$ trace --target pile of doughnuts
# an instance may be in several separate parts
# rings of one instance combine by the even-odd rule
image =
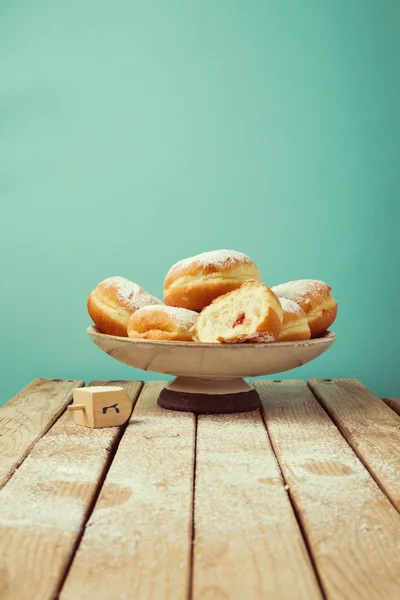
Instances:
[[[331,294],[331,287],[322,281],[307,279],[287,282],[270,288],[260,281],[260,272],[253,260],[241,252],[230,250],[218,250],[201,254],[180,261],[171,267],[165,278],[163,292],[164,302],[147,292],[137,284],[122,277],[111,277],[99,283],[89,296],[87,305],[89,314],[100,332],[110,335],[146,340],[164,340],[180,342],[219,343],[265,343],[304,340],[320,336],[330,327],[336,318],[338,305]]]

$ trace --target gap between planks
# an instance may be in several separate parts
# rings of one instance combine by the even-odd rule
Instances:
[[[195,531],[193,561],[193,600],[214,599],[242,600],[248,598],[259,600],[270,597],[276,600],[288,598],[310,600],[322,597],[312,565],[264,425],[259,411],[227,415],[202,415],[198,416],[195,503]]]
[[[324,590],[314,558],[311,550],[306,532],[304,529],[302,520],[296,503],[293,499],[290,491],[290,487],[281,468],[280,464],[270,437],[268,427],[263,410],[260,411],[260,412],[267,434],[270,446],[272,451],[282,479],[290,501],[291,506],[297,521],[298,526],[301,532],[304,543],[308,553],[309,559],[312,565],[316,579],[318,583],[320,593],[322,598],[326,600],[326,598]]]
[[[261,381],[254,384],[262,399],[262,408],[272,443],[285,478],[290,488],[290,494],[307,540],[327,599],[361,598],[395,600],[400,595],[400,573],[398,569],[400,558],[400,517],[313,395],[304,382],[288,381],[277,382]]]
[[[45,600],[54,598],[62,582],[92,505],[98,491],[104,471],[110,460],[110,456],[120,436],[119,428],[89,429],[75,425],[72,413],[65,413],[42,439],[38,441],[30,454],[0,493],[0,553],[2,557],[0,584],[0,597],[5,600],[20,600],[24,598],[38,598]],[[126,389],[134,403],[143,384],[137,382],[117,382]],[[93,382],[94,385],[116,384],[114,382]]]
[[[64,380],[39,378],[32,381],[13,398],[0,408],[0,489],[4,486],[27,456],[35,444],[52,426],[63,412],[71,401],[73,389],[83,386],[84,382],[80,380]]]
[[[196,486],[197,460],[197,444],[198,422],[198,415],[194,414],[195,424],[194,444],[193,459],[193,473],[192,496],[191,532],[190,559],[189,573],[188,596],[188,600],[193,600],[193,581],[194,559],[194,548],[196,532],[195,517],[195,502],[196,494],[195,490]]]
[[[179,600],[222,597],[241,599],[251,592],[252,599],[263,598],[265,592],[272,591],[275,598],[321,599],[317,582],[259,413],[213,417],[199,416],[197,442],[195,416],[190,413],[176,413],[158,408],[156,400],[163,383],[152,383],[145,386],[109,471],[77,552],[60,596],[62,600],[108,599],[111,589],[116,599],[122,598]],[[221,444],[224,450],[218,458],[216,468],[210,469],[206,459],[213,455],[212,444]],[[217,564],[207,563],[216,547],[222,548],[217,553]],[[215,509],[210,515],[205,511],[210,501]],[[212,482],[206,479],[211,471]]]
[[[148,382],[144,387],[104,483],[61,592],[60,600],[109,600],[111,590],[114,599],[131,598],[138,600],[153,598],[159,600],[187,600],[190,589],[190,571],[192,532],[195,431],[195,416],[191,413],[179,413],[162,409],[156,403],[164,382]]]
[[[382,398],[383,402],[388,406],[400,416],[400,398]]]
[[[369,472],[400,513],[400,417],[379,398],[357,380],[331,380],[314,379],[309,381],[309,386],[316,397]]]
[[[371,527],[371,523],[365,522],[365,516],[370,516],[368,511],[360,511],[362,512],[357,514],[362,518],[361,524],[359,519],[356,519],[355,525],[360,526],[363,533],[373,538],[373,543],[368,545],[370,549],[372,555],[377,554],[376,548],[374,548],[375,543],[379,537],[383,537],[383,543],[385,542],[385,538],[387,538],[387,531],[388,523],[390,523],[390,520],[384,519],[384,527],[381,524]],[[314,454],[314,458],[310,459],[312,467],[311,475],[317,475],[324,485],[324,477],[327,473],[325,472],[327,468],[330,477],[332,476],[331,469],[334,471],[338,469],[337,465],[331,464],[327,467],[324,461],[319,461],[323,464],[318,464],[318,459],[315,463],[315,458],[318,454]],[[24,596],[18,595],[12,595],[13,591],[11,587],[8,587],[5,585],[10,583],[10,579],[6,570],[2,570],[0,579],[2,583],[2,584],[0,583],[0,596],[8,599],[15,598],[19,598]],[[60,558],[59,551],[56,551],[55,556],[52,550],[51,545],[46,555],[45,548],[40,549],[44,551],[39,555],[43,561],[43,557],[47,565],[52,564],[50,571],[53,569],[57,570]],[[393,582],[393,578],[388,577],[389,581],[387,582],[386,586],[381,586],[383,591],[388,594],[384,596],[386,600],[393,597],[393,598],[397,597],[393,594],[399,592],[398,581]],[[327,556],[322,553],[322,555],[318,557],[318,561],[316,560],[315,555],[315,543],[311,545],[311,537],[308,538],[310,546],[311,551],[314,553],[314,557],[315,563],[318,567],[321,571],[321,569],[326,571],[328,569],[327,564],[329,561]],[[229,580],[226,584],[228,588],[233,595],[227,597],[231,598],[235,598],[235,590],[233,590],[234,585],[237,580],[238,576],[236,572],[231,573],[232,569],[228,573],[228,575],[223,573],[222,576],[222,580],[227,579],[229,579],[229,575],[231,576],[231,580]],[[292,499],[294,503],[299,510],[299,494],[295,494],[293,490],[293,481],[287,475],[287,468],[282,472],[284,472],[289,484],[291,484],[291,489]],[[305,525],[307,521],[307,517],[309,520],[309,513],[308,508],[305,512],[307,513],[305,518],[304,511],[298,510],[300,521],[306,533],[309,536],[309,529]],[[43,444],[47,437],[51,436],[55,431],[57,434],[57,430],[58,422],[53,428],[37,445],[34,449],[31,456],[35,457],[35,455],[40,449],[40,445],[44,445]],[[388,550],[388,565],[386,571],[390,576],[390,565],[393,558],[393,537],[389,539]],[[16,553],[14,557],[17,561],[21,559],[21,551],[23,554],[26,550],[24,547],[24,542],[28,546],[31,544],[34,551],[35,539],[31,542],[29,542],[25,539],[26,540],[22,539],[21,548],[18,549],[20,553]],[[188,576],[184,579],[186,582],[186,588],[184,584],[181,589],[183,589],[185,594],[188,589],[190,594],[190,588],[188,583],[190,570],[190,541],[187,550],[189,558],[188,561],[188,566],[186,570]],[[188,520],[188,539],[190,540],[191,533],[197,532],[197,525],[191,521],[191,516]],[[369,562],[367,561],[368,568],[367,569],[367,576],[371,573],[371,569],[370,565],[379,565],[379,557],[373,556],[372,557]],[[238,527],[236,531],[236,536],[234,535],[231,539],[233,545],[237,544],[239,538],[239,544],[241,541],[241,536],[243,535],[240,529]],[[227,418],[227,422],[223,429],[228,431],[232,431],[229,425],[229,419],[230,419],[238,415],[226,416],[222,416],[222,415],[217,417],[220,418],[220,416],[223,422]],[[353,573],[349,577],[352,586],[356,588],[352,589],[356,595],[357,589],[356,584],[358,584],[357,578],[358,574],[356,573],[354,578]],[[21,473],[26,472],[26,462],[28,462],[28,465],[31,464],[30,459],[32,457],[28,457],[27,461],[22,465],[20,474],[18,471],[15,475],[16,480],[20,478]],[[239,466],[238,477],[233,477],[232,482],[233,486],[238,485],[240,488],[240,482],[237,481],[238,478],[240,481],[241,465],[239,460],[238,462]],[[361,552],[359,547],[355,548],[356,551],[355,554],[358,559],[362,556],[362,551],[365,551],[366,545],[362,543]],[[213,588],[203,590],[206,594],[205,596],[201,596],[201,598],[211,598],[213,593]],[[199,558],[195,551],[195,547],[197,542],[197,536],[195,538],[195,546],[193,546],[193,552],[192,556],[193,562],[193,567],[195,564],[195,560]],[[292,403],[295,403],[297,399],[297,395],[292,393],[288,395],[288,396]],[[41,515],[37,515],[38,520],[39,519],[39,531],[46,529],[43,523],[40,523],[40,519]],[[345,596],[339,595],[343,592],[339,591],[336,595],[328,595],[329,598],[340,598]],[[368,598],[372,598],[379,597],[375,594],[375,590],[373,587],[371,594],[368,594]],[[212,420],[216,418],[212,416],[203,416],[199,419]],[[40,574],[41,577],[46,577],[50,578],[50,576],[54,577],[54,573],[46,576],[47,571]],[[333,560],[332,571],[334,571],[334,566],[336,562],[337,558],[334,552],[333,556]],[[335,473],[334,476],[337,478],[341,478],[344,473],[341,473],[339,467],[339,473]],[[32,580],[29,580],[29,593],[36,588],[32,587]],[[280,413],[280,417],[284,416],[285,411],[289,408],[284,404],[284,410]],[[353,530],[354,528],[354,522],[353,527],[349,527],[345,529],[345,534]],[[210,440],[211,448],[216,445],[216,440],[212,439]],[[210,541],[212,544],[212,539],[216,537],[215,531],[210,533],[214,534],[210,536]],[[248,509],[247,503],[248,497],[246,494],[246,503],[244,503],[244,510]],[[192,592],[194,598],[198,598],[195,595],[197,592],[194,586]],[[192,477],[192,494],[191,498],[192,498],[191,502],[193,502],[193,484],[194,486],[193,478],[194,474]],[[99,490],[98,486],[96,492],[92,498],[92,505],[96,497],[96,494]],[[309,474],[305,474],[307,475],[306,480],[301,482],[304,489],[304,484],[307,484],[307,477],[309,477]],[[71,557],[73,554],[73,549],[77,543],[77,539],[76,537],[73,547],[71,551]],[[42,541],[45,540],[45,531],[42,531]],[[108,431],[106,430],[85,430],[85,433],[91,431]],[[7,485],[5,489],[6,490],[8,486],[12,484],[14,476]],[[64,561],[64,568],[68,567],[68,561]],[[223,507],[223,503],[226,499],[222,499],[222,505],[220,510],[222,513]],[[277,453],[278,458],[282,459],[282,453]],[[60,578],[59,581],[61,581],[62,575],[62,570],[60,570],[59,574]],[[344,546],[345,552],[348,548],[348,544],[345,543]],[[354,497],[354,502],[359,499],[356,494]],[[312,597],[309,593],[305,596],[307,599]],[[336,428],[328,418],[331,425],[337,432]],[[22,488],[17,485],[16,488],[16,492]],[[90,505],[88,502],[87,509],[89,513],[90,510]],[[35,525],[35,529],[38,528],[38,524],[36,519]],[[71,599],[74,598],[74,600],[80,596],[71,596]],[[207,452],[211,451],[208,445],[206,448]],[[348,449],[355,459],[355,457],[349,447]],[[26,578],[26,566],[25,564],[24,574]],[[224,588],[220,586],[219,588],[217,585],[217,589],[223,590]],[[77,485],[71,487],[79,488],[80,483]],[[85,533],[85,537],[90,528],[88,527]],[[347,447],[345,440],[339,436]],[[383,577],[382,572],[377,573],[381,577]],[[232,438],[229,439],[229,444],[232,444]],[[297,450],[301,453],[301,445]],[[38,458],[43,458],[46,456],[40,456],[40,451]],[[80,536],[82,532],[82,527],[78,534]],[[368,492],[370,488],[367,485],[366,491]],[[90,596],[85,595],[81,597],[89,598]],[[165,413],[171,414],[169,411],[162,411]],[[30,518],[33,523],[33,517],[31,514]],[[347,597],[358,597],[357,595],[352,596],[350,595]],[[281,400],[280,408],[282,409],[282,398]],[[305,416],[303,413],[303,418],[304,416],[309,417],[308,412]],[[198,481],[196,481],[196,490],[198,486]],[[77,493],[79,497],[85,495]],[[30,541],[33,535],[29,535],[29,539]],[[41,595],[40,598],[46,598],[46,596]],[[276,436],[276,430],[273,425],[272,429],[274,429]],[[236,447],[233,444],[233,453]],[[6,590],[9,595],[7,597],[5,594]],[[313,407],[310,413],[313,413],[314,409]],[[316,469],[317,473],[314,473],[313,469]],[[6,573],[6,579],[2,576]],[[102,596],[96,595],[97,598],[100,598]],[[341,506],[337,506],[335,507],[341,509]],[[269,422],[267,418],[266,418],[267,425]],[[303,441],[300,435],[300,441],[303,442]],[[346,475],[351,477],[351,474],[346,474]],[[241,514],[240,509],[237,514]],[[68,532],[64,532],[68,537]],[[317,404],[314,397],[313,401]],[[48,491],[52,492],[51,487]],[[378,554],[382,553],[379,549]],[[275,408],[279,407],[279,402],[278,404]],[[301,409],[299,415],[302,415]],[[135,413],[134,412],[133,419],[134,421]],[[193,448],[193,457],[195,456]],[[61,545],[61,547],[64,543],[64,539]],[[31,573],[34,571],[30,570],[28,571]],[[273,597],[279,598],[279,595]],[[326,418],[326,414],[322,411]],[[50,517],[46,514],[46,518]],[[373,567],[372,569],[372,573],[374,573]],[[324,507],[324,502],[321,506]],[[244,553],[245,558],[247,553]],[[24,560],[21,560],[23,565]],[[303,426],[304,428],[304,423],[301,423]],[[239,503],[239,510],[241,506]],[[348,511],[348,507],[346,507],[347,512]],[[6,586],[2,588],[1,585]],[[65,415],[61,418],[64,419]],[[208,567],[205,572],[207,573]],[[311,444],[311,450],[313,447]],[[228,460],[228,466],[230,464]],[[50,485],[52,482],[50,479]],[[350,560],[348,564],[351,564]],[[224,562],[223,564],[224,568],[225,566]],[[182,576],[180,576],[180,577],[182,581]],[[59,588],[60,584],[59,582],[58,586]],[[65,596],[62,596],[63,600]],[[275,384],[269,384],[272,385],[277,385]],[[301,398],[302,393],[299,397]],[[321,564],[324,568],[322,569]],[[161,383],[157,385],[162,385]],[[278,385],[283,385],[282,383]],[[38,479],[36,477],[36,482]],[[344,534],[344,539],[346,538]],[[43,567],[40,567],[39,569],[39,570]],[[170,597],[168,595],[168,600]],[[185,595],[181,597],[186,597]],[[296,596],[291,596],[292,598]],[[266,414],[263,415],[266,417]],[[304,420],[307,422],[307,419]],[[379,491],[378,492],[383,496]],[[191,512],[191,509],[188,510]],[[225,518],[225,515],[222,516]],[[4,596],[1,594],[4,593]],[[289,382],[285,382],[286,384]],[[320,406],[320,410],[322,410]],[[329,437],[331,438],[331,434]],[[296,472],[296,468],[294,471]],[[216,492],[218,493],[218,489]],[[37,536],[33,536],[35,538]],[[230,565],[226,563],[228,566]],[[47,580],[47,584],[49,583]],[[356,582],[354,585],[354,581]],[[279,468],[278,473],[279,475]],[[322,490],[323,492],[323,485]],[[196,496],[197,498],[197,491]],[[79,549],[78,554],[79,556]],[[357,567],[357,560],[356,565]],[[268,444],[268,438],[267,441]],[[107,460],[107,458],[104,459]],[[232,492],[231,495],[232,498]],[[28,517],[29,520],[29,514]],[[39,558],[36,559],[39,560]],[[150,571],[151,574],[151,568]],[[140,598],[142,597],[138,596]],[[172,413],[173,414],[177,413]]]

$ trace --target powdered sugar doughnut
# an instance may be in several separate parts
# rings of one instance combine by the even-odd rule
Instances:
[[[218,250],[200,254],[180,261],[171,267],[164,281],[164,300],[167,305],[200,311],[217,297],[238,288],[247,280],[260,280],[259,270],[253,261],[243,253],[232,250]]]
[[[137,284],[122,277],[117,276],[106,279],[99,283],[89,296],[87,304],[88,311],[92,319],[100,331],[105,334],[127,337],[127,326],[130,316],[138,309],[148,305],[157,305],[162,304],[161,300],[153,296],[147,292]]]
[[[205,307],[196,320],[195,331],[195,339],[200,342],[209,343],[272,342],[276,340],[280,333],[283,314],[279,300],[273,292],[265,285],[257,281],[247,281],[239,288],[215,299],[209,306]]]
[[[326,331],[332,324],[336,317],[338,304],[331,295],[331,287],[324,282],[317,280],[304,279],[289,282],[275,286],[272,289],[279,298],[285,298],[291,300],[296,303],[303,309],[307,316],[308,324],[311,331],[311,337],[315,337]]]
[[[300,306],[291,300],[284,298],[280,298],[280,302],[283,312],[283,318],[281,331],[276,341],[288,341],[305,340],[310,339],[311,334],[306,314]]]
[[[156,306],[147,306],[136,311],[129,320],[127,329],[129,337],[136,339],[159,340],[182,341],[190,342],[193,341],[194,326],[198,313],[185,309],[166,306],[162,305]]]

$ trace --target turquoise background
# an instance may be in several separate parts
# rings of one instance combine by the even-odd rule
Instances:
[[[267,285],[305,276],[329,281],[340,304],[336,345],[322,357],[286,377],[358,377],[379,395],[400,395],[398,306],[399,288],[399,98],[399,0],[283,0],[141,1],[70,0],[66,2],[22,1],[0,3],[0,170],[2,294],[1,399],[3,403],[35,376],[92,379],[155,377],[124,366],[100,352],[87,337],[86,297],[99,280],[111,275],[124,275],[159,295],[166,270],[180,258],[210,249],[233,248],[249,254],[258,264]]]

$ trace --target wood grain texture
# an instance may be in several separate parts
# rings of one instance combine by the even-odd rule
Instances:
[[[353,600],[397,600],[400,596],[400,516],[365,468],[313,395],[304,382],[289,381],[275,382],[262,381],[255,384],[260,394],[265,418],[273,445],[304,531],[327,598]]]
[[[45,600],[54,598],[62,581],[75,549],[76,542],[95,498],[104,471],[108,466],[110,454],[119,437],[119,428],[91,429],[78,426],[73,423],[73,413],[66,412],[42,439],[37,442],[30,454],[0,493],[0,600],[12,600],[35,599]],[[119,382],[129,393],[132,399],[136,398],[142,385],[136,382]]]
[[[396,414],[368,389],[356,380],[310,380],[310,387],[336,424],[339,429],[367,468],[400,512],[400,417]]]
[[[83,381],[67,380],[35,379],[0,409],[0,489],[5,484],[29,453],[34,444],[42,437],[64,411],[71,400],[73,389],[84,385]]]
[[[164,383],[151,381],[144,387],[107,476],[60,596],[61,600],[110,600],[184,600],[188,597],[191,547],[193,479],[195,439],[195,416],[190,413],[178,413],[162,409],[155,403]]]
[[[294,599],[308,600],[321,598],[320,590],[299,528],[294,514],[259,411],[228,415],[202,415],[198,417],[195,499],[195,526],[193,600],[227,599],[231,600]]]
[[[399,415],[400,415],[400,398],[382,398],[383,402],[386,404]]]

